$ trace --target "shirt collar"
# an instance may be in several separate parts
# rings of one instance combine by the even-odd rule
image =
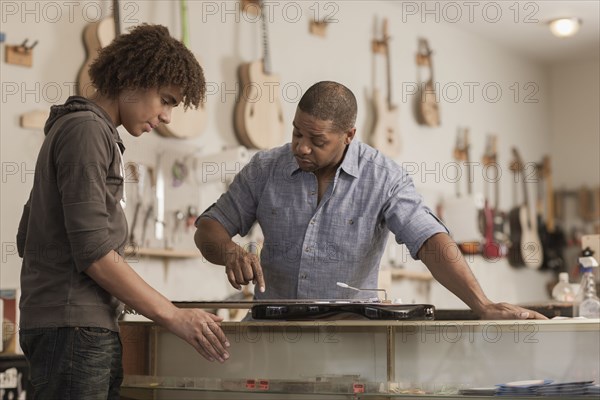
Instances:
[[[358,140],[354,138],[350,143],[347,150],[341,165],[340,168],[350,175],[356,178],[359,176],[358,160],[359,150]]]
[[[348,174],[354,177],[358,177],[358,159],[359,149],[358,140],[354,138],[350,143],[347,150],[343,160],[339,168],[344,171]],[[290,147],[290,153],[291,163],[295,166],[289,169],[289,177],[302,170],[298,166]]]

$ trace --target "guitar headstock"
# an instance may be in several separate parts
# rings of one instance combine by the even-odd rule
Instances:
[[[482,158],[482,162],[485,167],[491,165],[496,164],[497,158],[497,135],[487,135],[486,140],[485,151]]]
[[[241,0],[242,11],[243,11],[248,14],[250,14],[254,16],[258,16],[261,12],[261,7],[260,0]]]
[[[431,58],[432,52],[429,46],[427,39],[423,38],[418,38],[418,49],[416,57],[416,62],[418,66],[431,66]]]
[[[510,164],[509,166],[510,170],[514,172],[515,173],[519,173],[523,171],[524,169],[524,164],[516,147],[513,147],[512,150],[513,155],[513,159]]]
[[[372,41],[372,49],[373,53],[377,54],[381,54],[388,55],[388,44],[390,37],[388,34],[388,19],[386,18],[383,19],[381,37],[378,37],[378,26],[379,28],[377,17],[375,23],[375,29],[374,38]]]
[[[550,176],[552,171],[551,170],[551,162],[550,157],[551,156],[545,155],[542,160],[541,168],[543,177],[546,178]]]
[[[382,30],[383,36],[382,40],[387,44],[390,38],[388,31],[388,20],[389,19],[385,18],[383,20],[383,26]]]
[[[458,161],[464,161],[469,162],[469,149],[470,145],[469,140],[469,129],[467,128],[459,127],[457,131],[456,142],[454,153],[454,158]]]

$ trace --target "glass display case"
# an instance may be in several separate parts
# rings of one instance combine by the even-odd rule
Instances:
[[[223,327],[231,343],[231,358],[224,363],[206,361],[182,340],[169,332],[150,323],[122,322],[122,331],[126,377],[121,394],[126,399],[281,399],[436,398],[460,398],[467,393],[475,394],[480,389],[495,390],[496,385],[516,381],[531,385],[531,389],[509,397],[522,399],[535,394],[536,382],[553,383],[585,382],[590,389],[600,381],[600,321],[564,319],[543,321],[379,321],[349,320],[224,322]]]

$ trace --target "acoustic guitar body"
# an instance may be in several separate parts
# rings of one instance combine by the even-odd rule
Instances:
[[[239,68],[240,93],[236,105],[234,116],[234,126],[239,142],[247,147],[259,149],[269,149],[281,145],[283,141],[284,125],[283,114],[278,92],[279,88],[279,78],[273,74],[268,75],[263,72],[263,64],[261,60],[250,63],[242,64]]]
[[[156,129],[158,134],[165,137],[181,139],[189,139],[200,135],[205,129],[207,118],[206,105],[202,101],[196,109],[189,107],[186,111],[182,105],[172,109],[171,114],[171,122],[168,124],[160,124]],[[182,37],[183,44],[189,49],[188,16],[187,1],[180,0],[180,5]],[[202,64],[196,55],[195,58],[201,66]]]
[[[85,29],[83,37],[86,50],[86,60],[79,72],[78,79],[78,94],[89,99],[95,94],[96,90],[92,84],[89,74],[89,68],[91,64],[97,56],[100,50],[110,44],[115,37],[115,23],[113,18],[105,18],[99,21],[90,23]]]
[[[396,107],[390,109],[379,90],[374,90],[373,98],[375,113],[375,125],[370,140],[370,144],[388,157],[395,159],[400,155],[401,151],[400,135],[398,131],[399,109]]]
[[[155,128],[161,136],[183,139],[193,138],[199,136],[203,131],[206,125],[206,107],[204,103],[201,103],[197,109],[189,108],[186,111],[182,105],[181,105],[172,109],[171,116],[171,122],[168,124],[161,124]]]

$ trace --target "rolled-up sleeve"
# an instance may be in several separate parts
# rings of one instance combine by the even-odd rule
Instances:
[[[238,234],[242,236],[247,234],[256,220],[257,207],[260,195],[270,174],[269,163],[260,158],[265,153],[257,153],[245,167],[235,177],[227,192],[221,195],[220,198],[201,215],[196,222],[196,226],[201,218],[211,218],[221,223],[228,233],[232,237]]]
[[[85,270],[93,263],[105,255],[111,250],[118,247],[118,243],[114,243],[110,236],[109,227],[109,214],[106,207],[106,182],[109,168],[113,159],[114,148],[105,135],[98,134],[98,121],[87,121],[80,124],[62,137],[56,144],[55,155],[57,185],[61,198],[64,217],[64,223],[72,254],[77,270],[81,272]]]
[[[444,225],[424,203],[422,198],[415,189],[412,179],[405,173],[390,189],[388,201],[383,210],[384,218],[388,227],[394,234],[397,243],[406,245],[411,255],[414,259],[418,259],[417,255],[420,249],[426,240],[437,233],[448,233],[447,229]]]

